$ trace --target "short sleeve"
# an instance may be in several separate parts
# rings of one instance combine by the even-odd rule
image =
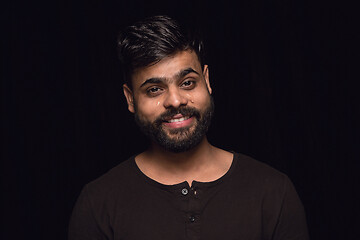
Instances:
[[[94,216],[93,211],[90,200],[88,196],[87,190],[85,185],[75,205],[70,219],[68,235],[68,240],[103,240],[107,239],[100,229],[98,224]]]
[[[277,240],[308,240],[309,238],[304,209],[299,197],[291,181],[286,177],[286,180],[284,184],[284,192],[283,199],[278,220],[274,234],[272,239]]]

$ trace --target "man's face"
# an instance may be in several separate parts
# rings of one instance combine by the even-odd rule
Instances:
[[[141,130],[152,140],[165,149],[174,152],[181,152],[189,150],[199,144],[204,138],[212,117],[214,107],[212,99],[210,95],[211,91],[208,74],[208,68],[205,64],[203,72],[196,54],[191,51],[182,51],[172,56],[168,57],[153,65],[139,69],[133,74],[132,81],[133,89],[131,90],[124,84],[124,93],[127,99],[129,111],[135,113],[135,119]]]

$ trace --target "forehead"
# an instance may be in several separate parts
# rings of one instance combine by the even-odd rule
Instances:
[[[182,51],[170,56],[163,59],[157,63],[143,68],[137,69],[132,76],[132,84],[134,88],[138,88],[143,82],[150,78],[167,78],[171,79],[180,71],[186,69],[191,68],[195,70],[200,73],[201,71],[201,66],[198,57],[194,51],[186,50],[188,51]]]

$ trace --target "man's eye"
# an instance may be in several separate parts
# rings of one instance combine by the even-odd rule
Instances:
[[[189,88],[187,89],[192,88],[195,86],[195,81],[187,80],[189,81],[186,81],[182,83],[182,87]]]
[[[155,95],[161,92],[161,88],[157,87],[152,87],[148,89],[147,92],[149,95]]]
[[[161,89],[157,88],[154,87],[154,88],[149,89],[148,91],[153,93],[158,91]]]

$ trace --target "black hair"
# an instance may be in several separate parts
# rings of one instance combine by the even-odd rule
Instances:
[[[158,16],[154,16],[138,22],[124,29],[119,35],[117,44],[118,46],[118,53],[121,64],[125,82],[132,89],[131,77],[136,69],[155,64],[166,57],[173,55],[180,51],[191,50],[197,54],[201,67],[203,67],[204,49],[202,40],[200,39],[199,32],[192,28],[186,28],[186,29],[173,19],[167,16],[160,15]]]

